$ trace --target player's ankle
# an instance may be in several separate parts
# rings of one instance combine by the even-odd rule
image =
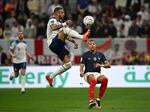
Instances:
[[[95,100],[99,101],[102,99],[98,98]]]

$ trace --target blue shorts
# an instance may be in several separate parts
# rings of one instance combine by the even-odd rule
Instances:
[[[62,61],[63,61],[65,56],[68,55],[69,55],[69,51],[65,48],[65,42],[64,42],[60,39],[59,39],[57,35],[52,41],[52,42],[49,47],[49,48],[53,53],[57,54],[57,55],[61,60]]]
[[[19,70],[23,68],[24,69],[26,69],[26,62],[22,62],[24,63],[13,63],[13,67],[15,72],[19,72]]]

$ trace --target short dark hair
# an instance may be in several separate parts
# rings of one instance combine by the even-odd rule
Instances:
[[[94,39],[90,39],[88,42],[88,43],[93,41],[94,42],[96,41]]]
[[[64,10],[63,7],[57,7],[54,9],[54,13],[58,12],[60,10]]]

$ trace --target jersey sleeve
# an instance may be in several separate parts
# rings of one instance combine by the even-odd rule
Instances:
[[[107,60],[104,54],[102,52],[101,54],[101,58],[103,63],[106,63],[107,61]]]
[[[83,64],[87,63],[86,62],[86,57],[84,53],[81,57],[80,63]]]
[[[52,26],[50,25],[57,24],[58,23],[56,19],[52,18],[49,20],[49,25]]]
[[[11,43],[10,41],[10,49],[14,50],[12,49],[14,49],[16,45],[16,41],[12,41]]]
[[[27,42],[25,41],[23,41],[25,45],[26,51],[27,49]]]

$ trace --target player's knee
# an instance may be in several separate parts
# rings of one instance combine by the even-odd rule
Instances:
[[[20,74],[23,76],[25,76],[25,70],[23,68],[21,71],[20,69]]]
[[[64,64],[64,68],[67,70],[71,68],[72,67],[72,63],[71,62],[67,62],[69,63]]]
[[[93,79],[89,82],[92,83],[96,84],[97,82],[97,80],[95,79]]]

